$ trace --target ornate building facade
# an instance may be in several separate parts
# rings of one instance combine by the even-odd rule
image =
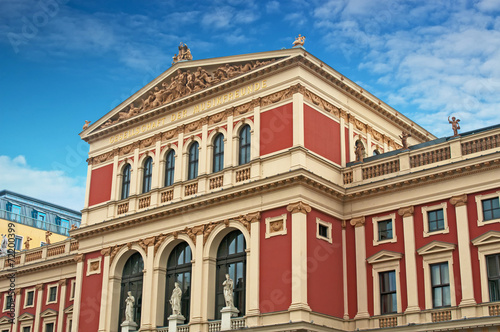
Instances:
[[[439,139],[301,48],[284,50],[203,60],[180,61],[81,133],[81,137],[90,144],[86,195],[81,227],[70,232],[72,240],[25,252],[16,263],[16,319],[13,325],[7,321],[5,295],[0,298],[4,316],[0,321],[0,331],[42,332],[55,331],[120,331],[122,322],[131,314],[140,331],[167,331],[172,311],[170,302],[176,282],[182,291],[179,310],[186,320],[178,322],[175,331],[221,331],[221,309],[227,305],[223,284],[227,273],[233,284],[233,300],[238,312],[231,320],[230,328],[260,331],[348,331],[375,329],[410,331],[498,330],[500,323],[500,206],[500,125]],[[4,270],[0,275],[0,291],[8,292],[10,275]],[[126,304],[129,291],[134,300],[133,308]]]

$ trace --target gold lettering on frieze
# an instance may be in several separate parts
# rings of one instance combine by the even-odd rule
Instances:
[[[109,144],[113,144],[121,141],[166,125],[183,119],[187,117],[226,103],[232,101],[234,101],[251,93],[259,91],[268,88],[267,80],[262,80],[262,81],[250,84],[222,95],[215,97],[207,101],[198,104],[189,109],[186,109],[173,113],[168,117],[163,117],[159,119],[136,127],[110,137],[109,140]]]

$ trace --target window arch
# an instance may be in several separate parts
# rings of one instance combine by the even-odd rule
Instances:
[[[143,182],[142,193],[146,193],[150,191],[151,189],[152,176],[152,172],[153,162],[152,157],[148,157],[145,161],[144,163],[143,176]]]
[[[122,174],[122,184],[121,195],[121,199],[125,199],[128,198],[130,190],[131,169],[131,164],[127,164],[124,168]]]
[[[140,253],[137,252],[131,255],[125,264],[123,269],[121,281],[120,301],[119,322],[118,330],[121,330],[120,324],[125,320],[125,311],[126,305],[125,300],[128,296],[128,291],[130,291],[135,299],[134,308],[134,320],[140,327],[141,316],[142,300],[143,278],[144,263]]]
[[[244,236],[239,230],[235,230],[226,235],[222,240],[218,248],[216,264],[216,288],[215,319],[221,319],[220,311],[225,305],[223,290],[223,282],[227,273],[233,281],[233,293],[234,305],[239,311],[239,316],[245,316],[246,270],[246,244]]]
[[[189,149],[188,173],[188,180],[195,179],[198,175],[199,150],[199,145],[197,141],[193,142]]]
[[[190,311],[190,297],[191,285],[192,255],[190,247],[186,242],[182,242],[175,247],[170,254],[167,262],[166,291],[165,297],[164,324],[166,325],[168,321],[168,317],[172,314],[172,309],[169,301],[175,286],[175,282],[179,283],[179,286],[182,291],[181,304],[181,313],[186,319],[185,323],[189,323]]]
[[[250,126],[247,124],[242,127],[239,134],[239,165],[242,165],[250,162],[250,151],[251,143]]]
[[[168,152],[166,156],[165,171],[165,186],[169,186],[173,185],[174,180],[175,162],[175,152],[173,149]]]
[[[214,140],[213,149],[213,173],[221,171],[224,167],[224,137],[222,133],[218,133]]]

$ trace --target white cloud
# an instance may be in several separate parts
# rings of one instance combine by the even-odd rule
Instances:
[[[26,159],[22,154],[14,158],[6,156],[0,156],[0,182],[2,186],[0,189],[5,189],[69,208],[77,210],[81,210],[84,204],[85,190],[85,179],[71,178],[62,171],[56,170],[38,170],[33,168],[27,163]]]

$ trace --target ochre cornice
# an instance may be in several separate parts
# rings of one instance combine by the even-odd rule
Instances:
[[[413,206],[409,206],[409,207],[400,208],[398,211],[398,214],[404,218],[407,217],[413,216],[414,212],[414,208]]]
[[[467,196],[466,194],[462,194],[464,195],[455,196],[450,199],[450,203],[455,206],[457,207],[462,206],[467,204]]]

